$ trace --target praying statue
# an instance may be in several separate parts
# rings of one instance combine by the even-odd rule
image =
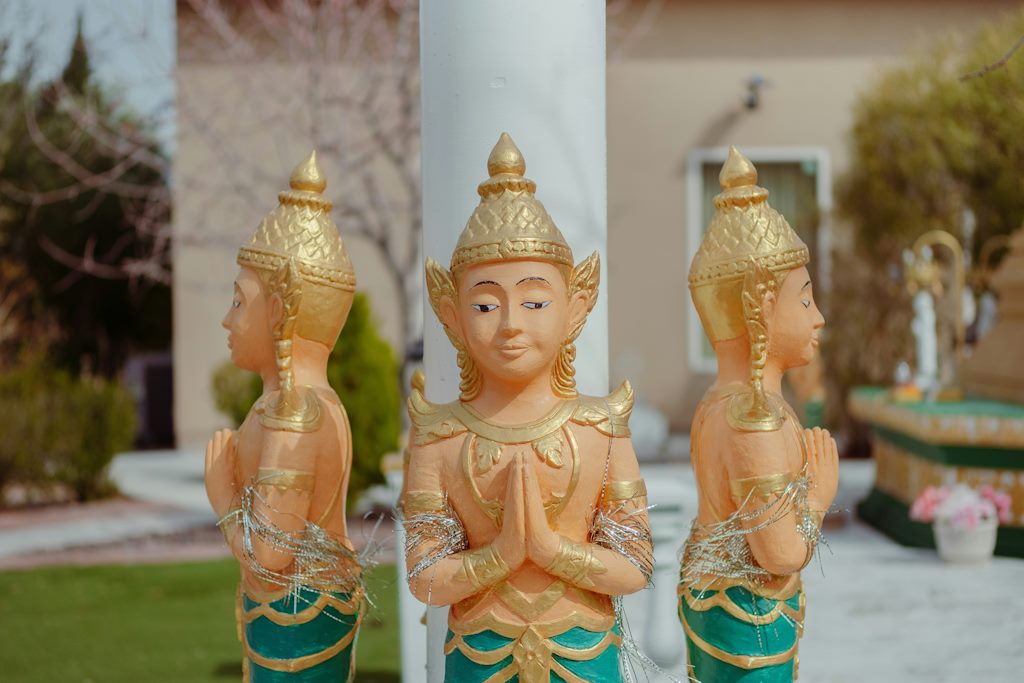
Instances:
[[[689,284],[693,301],[718,362],[718,377],[697,408],[691,428],[691,463],[696,477],[699,496],[698,513],[684,547],[679,587],[679,615],[685,632],[691,679],[709,683],[793,681],[796,677],[805,605],[800,573],[811,559],[821,538],[821,521],[832,503],[838,484],[838,456],[835,442],[825,429],[803,429],[794,411],[781,396],[784,371],[810,363],[815,357],[824,320],[815,303],[808,269],[809,251],[784,218],[767,204],[768,191],[757,186],[757,169],[733,147],[719,177],[723,191],[714,198],[715,211],[689,272]]]
[[[536,184],[525,177],[525,160],[509,136],[503,133],[487,161],[489,178],[478,186],[480,202],[459,238],[448,269],[429,258],[426,265],[429,300],[456,351],[460,371],[459,400],[443,405],[425,399],[423,375],[414,378],[408,413],[412,424],[400,507],[406,532],[405,551],[410,589],[425,604],[451,606],[445,650],[445,681],[461,683],[620,681],[621,624],[617,598],[648,586],[653,566],[645,487],[631,443],[628,421],[634,400],[628,382],[606,397],[580,396],[574,377],[575,342],[598,294],[599,258],[596,252],[576,266],[569,246],[535,194]]]
[[[349,313],[356,284],[349,256],[330,214],[332,204],[322,194],[327,184],[313,153],[292,172],[289,190],[279,194],[279,206],[265,217],[248,243],[238,253],[239,274],[235,280],[233,300],[223,321],[233,363],[261,375],[264,390],[238,430],[217,432],[206,447],[205,486],[226,541],[242,568],[235,615],[243,650],[243,680],[258,683],[351,681],[354,674],[354,645],[363,610],[364,594],[360,564],[348,536],[345,514],[347,486],[352,462],[351,431],[345,409],[326,379],[327,360]]]

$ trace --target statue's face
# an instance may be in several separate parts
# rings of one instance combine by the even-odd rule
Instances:
[[[457,333],[485,380],[492,378],[504,383],[525,384],[543,374],[549,375],[574,321],[587,313],[585,294],[569,299],[565,275],[559,267],[544,261],[510,260],[469,266],[457,279],[457,301],[441,304],[445,324]]]
[[[222,322],[223,327],[228,330],[228,345],[233,363],[240,368],[258,373],[276,367],[273,336],[274,316],[280,317],[279,299],[268,301],[260,277],[251,269],[242,267],[234,283],[234,293],[231,305]]]
[[[770,358],[784,368],[804,366],[812,361],[817,351],[820,332],[825,320],[814,302],[810,277],[806,267],[800,267],[789,272],[777,292],[774,301],[767,310],[768,352]]]

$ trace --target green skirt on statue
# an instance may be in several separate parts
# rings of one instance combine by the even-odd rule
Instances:
[[[266,596],[262,601],[240,590],[237,615],[240,639],[246,656],[243,662],[244,681],[251,683],[344,683],[353,679],[355,668],[355,642],[363,610],[362,595],[343,592],[321,593],[303,587],[296,598],[288,594]]]
[[[473,683],[514,681],[518,683],[579,683],[622,683],[619,662],[620,632],[616,625],[604,633],[577,627],[546,637],[531,625],[517,638],[503,636],[489,630],[460,636],[449,630],[446,641],[445,683]]]
[[[795,680],[798,666],[797,648],[803,626],[804,596],[802,589],[797,590],[791,597],[776,600],[756,594],[742,586],[731,586],[722,590],[700,590],[681,585],[679,589],[679,614],[686,636],[690,675],[702,683],[786,683]]]

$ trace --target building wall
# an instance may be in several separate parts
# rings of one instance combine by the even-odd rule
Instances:
[[[773,146],[816,146],[828,152],[833,179],[847,166],[846,134],[852,121],[852,105],[882,67],[896,63],[920,41],[953,29],[965,30],[1019,4],[1014,2],[929,0],[898,2],[861,1],[697,2],[666,0],[649,25],[632,32],[608,67],[608,279],[600,295],[609,297],[612,383],[628,376],[642,397],[667,414],[675,429],[686,429],[698,399],[713,378],[690,370],[687,359],[689,297],[685,279],[693,246],[687,243],[686,157],[693,149],[734,144],[742,148]],[[217,55],[187,42],[197,31],[194,16],[179,17],[179,120],[175,180],[175,416],[179,446],[200,445],[225,422],[213,405],[209,382],[214,369],[228,357],[220,321],[229,304],[237,249],[276,202],[292,168],[309,150],[307,110],[303,106],[304,73],[298,68],[265,63],[210,64]],[[385,337],[397,345],[401,331],[393,287],[373,246],[357,238],[338,220],[363,290],[368,293]],[[758,109],[746,110],[741,103],[747,81],[755,72],[767,79]],[[323,160],[331,197],[360,189],[346,186],[329,154]],[[347,125],[339,112],[323,111],[325,125]],[[635,15],[616,20],[623,26],[634,25]],[[842,226],[835,225],[836,239],[841,242]]]
[[[631,42],[623,58],[608,65],[609,243],[610,348],[613,380],[628,374],[641,397],[668,415],[675,429],[687,429],[696,404],[714,377],[691,371],[687,359],[688,312],[691,306],[687,285],[688,262],[695,245],[687,244],[687,158],[692,149],[733,145],[743,149],[770,146],[822,147],[828,154],[833,179],[848,166],[847,136],[856,99],[884,67],[895,64],[923,40],[953,29],[965,30],[1019,4],[1008,2],[737,2],[723,3],[667,2],[648,31]],[[754,73],[766,78],[758,108],[749,111],[742,104],[747,82]],[[841,244],[843,227],[824,215],[821,220],[832,225],[833,242]]]

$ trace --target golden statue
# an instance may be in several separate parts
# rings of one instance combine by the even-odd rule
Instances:
[[[412,424],[401,505],[407,536],[405,548],[410,588],[422,602],[450,606],[445,681],[474,682],[618,681],[621,633],[612,599],[646,587],[653,570],[645,488],[630,441],[628,423],[634,397],[627,382],[607,397],[583,397],[576,392],[573,364],[576,340],[597,297],[600,264],[597,252],[574,267],[571,249],[535,195],[536,184],[525,177],[525,159],[507,134],[503,133],[488,159],[489,178],[479,185],[480,203],[468,221],[453,253],[450,271],[429,258],[426,265],[429,300],[457,352],[461,376],[459,400],[443,406],[424,399],[422,375],[414,379],[409,411]]]
[[[264,391],[237,432],[222,430],[207,445],[205,479],[209,500],[220,521],[227,542],[242,567],[236,615],[244,652],[243,668],[245,681],[346,681],[354,675],[354,643],[364,607],[361,569],[347,534],[345,503],[351,460],[351,431],[344,408],[327,381],[327,360],[350,310],[356,279],[345,247],[330,214],[332,203],[322,196],[326,183],[313,153],[292,172],[289,190],[279,194],[279,206],[263,219],[250,241],[239,250],[233,302],[223,321],[233,361],[238,367],[261,374]]]
[[[767,204],[768,191],[757,186],[757,169],[733,147],[719,177],[723,191],[713,199],[716,210],[690,269],[689,281],[692,297],[718,361],[718,377],[697,408],[691,431],[691,460],[700,494],[698,514],[684,548],[679,589],[679,615],[686,634],[690,674],[700,681],[739,681],[756,674],[758,681],[791,681],[796,677],[798,641],[803,627],[804,603],[800,571],[809,562],[820,537],[821,520],[833,501],[838,483],[838,459],[835,442],[824,429],[804,430],[780,392],[784,371],[812,362],[824,320],[814,302],[807,267],[809,251],[784,218]]]

